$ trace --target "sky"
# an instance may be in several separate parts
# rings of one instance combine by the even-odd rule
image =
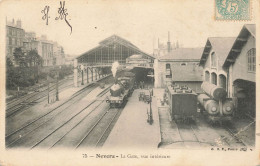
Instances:
[[[66,54],[78,56],[96,46],[102,40],[114,34],[119,36],[128,40],[145,52],[149,53],[153,53],[153,48],[157,48],[157,42],[159,37],[160,42],[166,44],[168,37],[168,30],[170,33],[170,38],[173,43],[177,41],[184,47],[204,47],[208,37],[236,37],[244,24],[249,23],[254,23],[255,18],[250,21],[242,21],[238,22],[230,21],[215,21],[214,17],[215,7],[213,0],[168,0],[162,1],[152,0],[148,1],[144,0],[113,0],[97,0],[93,1],[81,0],[66,0],[65,5],[68,14],[67,19],[72,28],[72,32],[70,35],[70,28],[64,20],[55,20],[55,17],[59,16],[58,9],[60,6],[60,1],[54,0],[35,1],[29,0],[20,1],[18,0],[3,0],[1,6],[3,10],[1,14],[5,13],[5,17],[0,17],[10,21],[14,18],[15,20],[22,19],[22,26],[25,31],[32,31],[36,32],[37,36],[46,35],[48,39],[56,41],[63,46]],[[41,12],[45,6],[49,6],[49,13],[48,25],[46,25],[46,20],[42,20],[43,14]]]

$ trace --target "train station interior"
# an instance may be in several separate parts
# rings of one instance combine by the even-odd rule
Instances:
[[[171,48],[168,40],[168,48],[159,51],[160,56],[149,55],[130,42],[116,35],[112,35],[98,43],[98,46],[91,49],[75,58],[73,70],[74,74],[58,82],[58,80],[47,86],[42,92],[48,92],[48,96],[42,96],[41,92],[34,92],[22,100],[31,101],[31,105],[27,107],[21,104],[17,110],[15,101],[7,106],[7,127],[6,146],[10,148],[22,146],[33,148],[47,147],[51,148],[62,147],[85,148],[101,147],[118,148],[126,147],[169,148],[185,148],[234,147],[254,147],[255,143],[255,98],[255,82],[239,78],[234,79],[231,83],[234,88],[229,88],[228,77],[222,77],[224,73],[207,72],[206,67],[200,64],[201,58],[206,60],[204,64],[214,65],[217,58],[213,58],[218,52],[209,55],[210,59],[204,58],[203,48]],[[233,98],[227,95],[226,89],[234,89]],[[36,130],[41,124],[50,132],[47,136],[45,130]],[[24,125],[28,120],[36,124]],[[28,127],[33,128],[32,132],[26,133]],[[39,96],[35,103],[34,95]],[[249,119],[244,113],[250,114]],[[22,117],[26,117],[22,120],[18,120]],[[40,112],[34,110],[45,110]]]
[[[130,42],[116,35],[113,35],[101,41],[97,47],[93,48],[79,56],[75,59],[76,63],[74,63],[74,69],[78,67],[78,69],[74,70],[74,74],[82,72],[84,77],[88,78],[93,76],[91,75],[99,75],[105,73],[103,72],[109,73],[114,62],[118,62],[120,67],[127,70],[131,70],[136,76],[136,80],[137,84],[144,82],[147,86],[152,87],[154,83],[154,78],[153,74],[154,74],[153,64],[155,58],[149,55],[141,50]],[[76,77],[78,74],[74,75],[74,79],[78,79]]]

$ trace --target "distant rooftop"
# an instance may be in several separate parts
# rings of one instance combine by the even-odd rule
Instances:
[[[174,50],[172,50],[169,54],[168,52],[164,55],[158,57],[159,60],[199,60],[201,56],[202,52],[204,48],[200,47],[202,48],[178,48]]]
[[[9,26],[17,28],[22,29],[22,24],[21,20],[18,19],[15,23],[15,21],[13,18],[12,21],[7,21],[6,19],[6,25]]]

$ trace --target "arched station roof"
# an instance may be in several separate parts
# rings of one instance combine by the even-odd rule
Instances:
[[[91,49],[77,57],[79,63],[85,63],[89,65],[107,65],[111,64],[115,61],[117,61],[121,64],[127,63],[126,62],[126,58],[127,58],[135,54],[139,54],[146,57],[153,59],[155,59],[154,57],[142,51],[137,47],[127,40],[124,39],[116,35],[113,35],[101,41],[98,46],[92,49]]]

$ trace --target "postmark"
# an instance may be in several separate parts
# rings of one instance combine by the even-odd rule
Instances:
[[[218,20],[232,20],[236,21],[245,20],[250,20],[251,18],[251,7],[250,0],[215,0],[215,19]]]

